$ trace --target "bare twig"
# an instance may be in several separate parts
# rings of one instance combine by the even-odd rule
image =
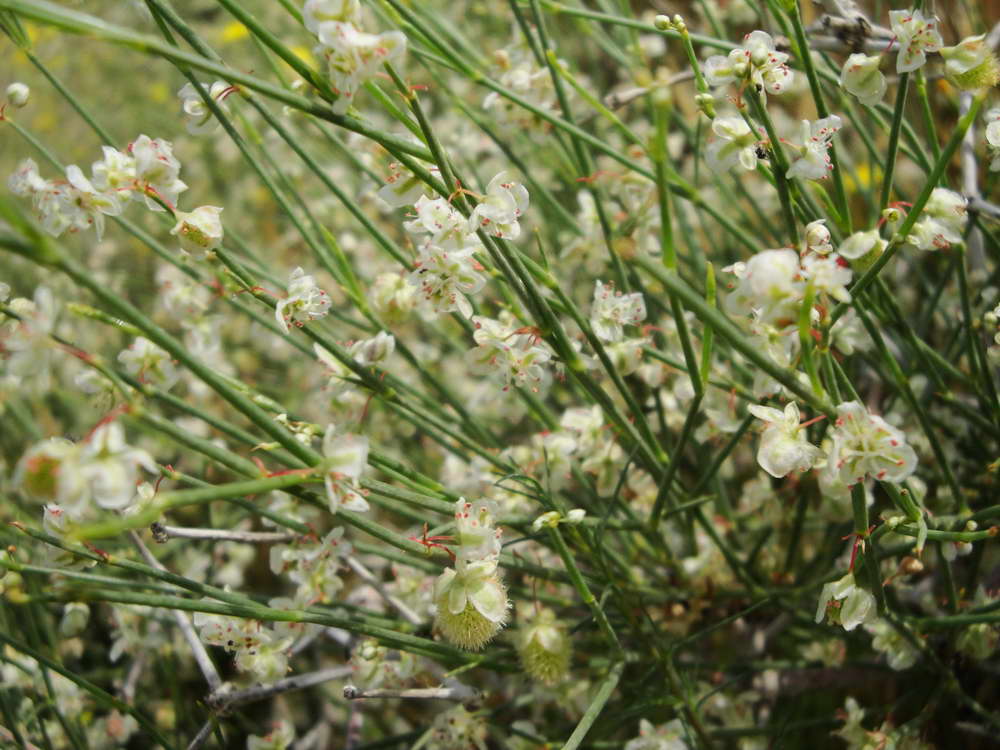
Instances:
[[[362,738],[362,732],[364,720],[364,713],[360,709],[358,704],[352,701],[349,705],[348,710],[348,714],[347,727],[345,733],[345,750],[351,750],[359,744]]]
[[[152,530],[155,540],[162,543],[172,538],[204,540],[230,541],[261,544],[289,542],[295,539],[297,535],[280,532],[258,532],[234,530],[208,529],[167,526],[159,523],[153,525]]]
[[[406,620],[413,625],[418,625],[422,623],[421,617],[397,597],[387,591],[380,580],[358,560],[352,556],[347,556],[346,561],[355,573],[367,583],[391,606]]]
[[[212,692],[206,699],[206,703],[216,712],[223,712],[235,706],[265,699],[281,693],[308,688],[325,682],[350,676],[353,672],[350,667],[341,666],[316,671],[283,679],[269,685],[260,685],[241,690],[229,690],[226,685]]]
[[[131,664],[121,689],[121,696],[124,701],[128,703],[133,702],[138,681],[146,665],[148,658],[148,652],[143,650],[138,652]]]
[[[222,684],[222,680],[204,645],[195,631],[191,621],[185,613],[179,610],[171,610],[172,614],[198,665],[208,685],[210,691],[216,691]],[[129,532],[133,543],[150,566],[162,571],[167,569],[152,554],[135,531]]]
[[[450,687],[397,689],[380,688],[364,690],[352,685],[345,686],[343,693],[345,698],[349,700],[398,698],[403,699],[417,699],[450,700],[465,703],[478,701],[481,697],[479,691],[462,684],[458,684]]]
[[[189,744],[186,750],[196,750],[203,745],[211,734],[214,724],[213,720],[209,719],[202,727]]]

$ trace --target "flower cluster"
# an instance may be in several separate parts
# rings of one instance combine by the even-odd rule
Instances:
[[[308,0],[302,10],[306,28],[320,40],[314,52],[318,58],[325,61],[326,69],[334,92],[338,97],[333,106],[334,113],[343,114],[351,106],[358,91],[384,64],[396,61],[404,54],[407,42],[405,35],[397,30],[374,35],[362,30],[362,12],[360,3],[355,0]]]
[[[171,142],[140,135],[123,151],[103,145],[103,159],[93,163],[89,179],[77,165],[66,166],[65,179],[48,180],[41,177],[36,163],[30,158],[23,161],[8,180],[8,186],[15,195],[31,199],[35,211],[44,229],[54,236],[94,227],[99,241],[103,235],[106,216],[119,217],[130,200],[144,202],[147,208],[155,212],[170,211],[175,217],[176,223],[171,233],[177,236],[183,249],[188,252],[208,252],[220,246],[223,236],[219,207],[203,206],[189,213],[176,210],[177,199],[187,186],[179,177],[181,165],[175,156]]]
[[[508,313],[504,313],[498,321],[482,316],[472,316],[472,322],[475,328],[473,337],[477,345],[470,353],[474,372],[495,373],[503,380],[505,392],[511,385],[522,386],[529,385],[536,393],[549,377],[546,367],[552,357],[552,352],[533,330],[519,326]]]
[[[437,610],[435,626],[453,643],[467,649],[478,650],[491,640],[502,628],[506,622],[509,605],[507,594],[498,569],[501,531],[494,526],[493,508],[487,500],[471,503],[460,497],[455,506],[455,567],[445,570],[435,583],[434,599]]]
[[[714,88],[735,83],[741,86],[752,85],[757,92],[765,92],[769,94],[780,94],[790,86],[794,75],[787,65],[789,55],[778,51],[770,34],[760,30],[755,30],[744,37],[742,46],[731,51],[728,56],[715,55],[705,60],[703,72],[707,83]]]

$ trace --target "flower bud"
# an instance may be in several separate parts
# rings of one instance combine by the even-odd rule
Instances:
[[[856,232],[845,239],[838,249],[840,256],[850,260],[860,260],[862,265],[867,266],[880,256],[886,245],[886,241],[880,238],[878,229],[874,229],[867,232]]]
[[[697,108],[708,117],[714,119],[716,114],[714,105],[715,101],[714,97],[711,93],[705,92],[696,95],[695,100]]]
[[[26,84],[19,82],[14,82],[7,87],[6,92],[6,98],[8,103],[13,107],[18,109],[22,108],[27,104],[30,94],[30,89]]]
[[[904,574],[911,575],[919,573],[924,570],[924,565],[920,560],[912,556],[908,556],[903,558],[900,564],[900,569]]]
[[[654,17],[654,25],[658,30],[665,31],[672,29],[672,23],[669,16],[661,14]]]
[[[1000,66],[985,39],[985,35],[979,35],[962,40],[958,45],[941,48],[940,53],[945,62],[945,72],[949,79],[959,88],[965,90],[975,90],[995,86],[1000,78]]]
[[[526,672],[534,679],[547,685],[554,685],[566,677],[570,665],[571,645],[565,627],[558,623],[553,612],[544,608],[531,623],[522,627],[518,634],[516,646],[521,662]]]

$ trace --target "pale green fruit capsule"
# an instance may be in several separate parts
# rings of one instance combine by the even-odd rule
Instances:
[[[565,626],[557,621],[553,612],[548,609],[542,609],[530,624],[522,626],[516,640],[516,647],[524,669],[533,679],[551,686],[563,680],[568,675],[572,648]]]
[[[459,570],[448,569],[436,580],[434,595],[437,611],[435,626],[452,643],[468,650],[479,650],[489,642],[503,627],[506,621],[509,602],[505,588],[496,570],[496,563],[490,559],[468,563],[459,563]]]

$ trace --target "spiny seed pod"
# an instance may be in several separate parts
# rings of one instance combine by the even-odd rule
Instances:
[[[509,604],[505,588],[496,570],[496,562],[488,560],[469,563],[459,562],[459,570],[447,569],[435,582],[436,628],[450,641],[456,645],[469,650],[479,650],[502,629],[506,621]]]
[[[550,609],[543,609],[531,623],[522,627],[517,636],[516,645],[519,656],[525,671],[534,679],[547,685],[553,685],[563,680],[568,675],[571,653],[571,644],[565,627],[557,622],[555,615]]]

